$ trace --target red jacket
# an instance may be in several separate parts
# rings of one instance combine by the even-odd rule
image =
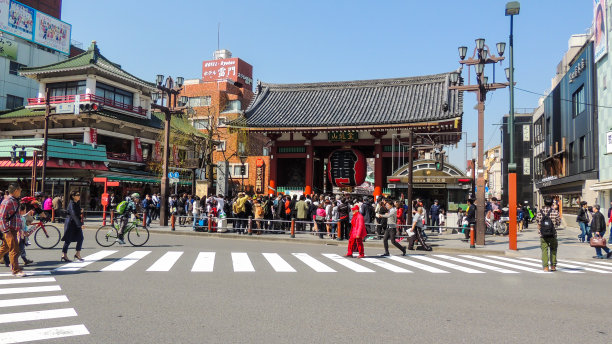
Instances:
[[[366,237],[367,233],[363,216],[358,212],[357,213],[353,215],[353,217],[351,221],[352,227],[350,234],[350,239],[355,238],[358,236],[362,239]]]

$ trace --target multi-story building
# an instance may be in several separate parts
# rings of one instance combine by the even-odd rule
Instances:
[[[62,61],[83,51],[71,44],[70,36],[71,30],[70,24],[61,21],[61,0],[25,0],[21,3],[13,0],[7,0],[0,3],[0,110],[11,109],[24,106],[27,98],[36,97],[39,87],[37,81],[23,76],[19,75],[20,68],[46,65]],[[39,31],[41,26],[48,27],[45,31]]]
[[[251,133],[241,130],[238,123],[234,122],[244,111],[253,97],[252,86],[252,66],[238,58],[232,58],[229,50],[219,50],[214,53],[214,60],[203,61],[202,78],[186,80],[182,94],[189,98],[189,119],[195,128],[210,136],[217,143],[212,150],[211,160],[213,187],[216,193],[232,194],[232,190],[227,190],[225,186],[218,187],[217,182],[222,183],[218,176],[217,169],[227,162],[229,185],[234,192],[244,190],[251,193],[266,193],[269,158],[264,152],[265,145],[269,140],[262,134]],[[231,121],[231,129],[228,125]]]
[[[517,203],[522,204],[526,203],[533,204],[533,170],[531,162],[532,158],[531,148],[532,142],[532,114],[515,114],[514,127],[514,161],[517,167],[516,172],[517,179],[516,183],[517,191]],[[502,180],[503,190],[508,190],[508,167],[510,147],[508,124],[508,115],[504,115],[502,122],[502,136],[503,156],[502,173],[503,177]],[[508,204],[509,192],[502,192],[501,198],[503,204]]]
[[[556,200],[566,223],[571,223],[578,211],[580,201],[585,200],[590,203],[595,202],[597,195],[592,188],[598,180],[599,150],[598,142],[597,107],[591,105],[596,103],[596,73],[593,62],[593,44],[589,35],[576,35],[570,39],[570,48],[557,69],[557,74],[553,80],[553,88],[544,100],[542,120],[538,119],[535,131],[543,134],[544,150],[536,157],[541,161],[543,170],[536,181],[536,186],[543,197],[551,197]]]
[[[86,52],[63,61],[39,67],[22,68],[19,73],[38,82],[37,97],[27,98],[27,106],[10,111],[0,112],[0,184],[16,180],[24,184],[25,190],[33,182],[29,172],[32,168],[33,152],[41,149],[45,124],[46,93],[49,92],[50,114],[48,125],[49,146],[46,172],[45,193],[67,193],[72,189],[81,188],[83,204],[89,206],[89,200],[101,196],[103,185],[91,183],[94,176],[122,182],[116,192],[124,195],[135,191],[147,193],[159,191],[160,177],[157,167],[160,163],[163,143],[163,125],[160,114],[151,114],[151,94],[157,90],[155,85],[131,75],[118,65],[102,56],[94,40]],[[183,185],[193,185],[193,169],[178,169],[182,161],[195,157],[195,153],[187,146],[173,145],[171,156],[172,171],[179,171]],[[172,130],[182,136],[204,138],[203,134],[189,125],[183,118],[175,116],[171,120]],[[10,153],[14,144],[26,147],[27,163],[11,162]],[[42,160],[37,165],[42,167]]]

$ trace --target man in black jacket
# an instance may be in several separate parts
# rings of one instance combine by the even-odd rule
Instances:
[[[606,229],[606,222],[604,216],[600,211],[600,206],[596,204],[593,207],[593,216],[591,224],[590,234],[593,236],[604,237]],[[600,259],[604,259],[604,256],[602,254],[602,248],[595,246],[596,254],[593,258]],[[603,249],[607,254],[606,258],[610,258],[612,255],[612,251],[607,247],[603,247]]]
[[[466,215],[466,219],[468,223],[468,228],[466,228],[464,233],[466,239],[470,239],[470,227],[472,226],[476,227],[476,219],[477,207],[474,203],[474,199],[468,199],[468,207]],[[476,240],[476,230],[474,230],[474,234],[475,236],[474,240]]]
[[[582,233],[578,237],[580,242],[585,242],[585,241],[589,242],[591,237],[591,233],[588,228],[590,221],[589,217],[590,215],[588,211],[587,202],[585,201],[580,201],[580,207],[581,207],[577,216],[576,222],[578,222]]]
[[[364,197],[363,200],[360,210],[361,215],[363,216],[365,225],[366,225],[366,229],[369,234],[373,233],[373,232],[371,228],[371,223],[373,219],[373,209],[368,197]]]
[[[350,230],[351,228],[349,218],[349,208],[347,200],[343,198],[338,205],[338,211],[340,223],[340,228],[338,228],[338,241],[345,239],[349,240]]]

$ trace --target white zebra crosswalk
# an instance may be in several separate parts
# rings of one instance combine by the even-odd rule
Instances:
[[[61,288],[54,277],[36,277],[16,278],[6,274],[0,274],[0,322],[0,343],[17,343],[56,339],[90,334],[84,324],[75,324],[73,319],[78,316],[75,309],[64,307],[69,301],[67,296],[61,294]],[[65,319],[74,323],[67,326],[41,327],[42,320],[53,320],[56,319]],[[50,271],[34,271],[29,275],[49,275]],[[30,295],[42,295],[39,293],[50,293],[54,295],[34,296]],[[31,310],[38,307],[42,307],[42,309]],[[21,328],[18,324],[24,324]],[[23,326],[28,327],[23,330]]]
[[[109,272],[140,271],[144,270],[148,273],[172,272],[174,270],[182,270],[181,265],[190,264],[190,273],[212,273],[218,271],[231,271],[237,273],[270,272],[285,273],[307,272],[328,273],[346,272],[365,273],[382,272],[386,273],[409,274],[414,272],[438,274],[461,273],[474,274],[501,273],[499,274],[544,273],[539,260],[532,258],[512,258],[496,256],[479,256],[463,254],[456,256],[440,254],[415,254],[403,257],[395,256],[386,257],[372,256],[359,259],[353,259],[333,253],[282,253],[266,252],[260,253],[199,251],[194,259],[192,253],[180,251],[156,252],[140,250],[118,254],[119,251],[103,250],[92,254],[84,258],[84,262],[72,262],[59,267],[50,272],[55,273],[68,273],[86,269],[92,271]],[[558,264],[559,273],[580,274],[588,272],[604,274],[612,273],[612,266],[593,263],[570,261],[563,261]],[[28,279],[33,283],[50,277],[35,277]]]

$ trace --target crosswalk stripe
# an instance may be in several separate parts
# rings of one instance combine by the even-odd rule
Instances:
[[[275,253],[262,253],[262,254],[273,268],[276,272],[296,272],[296,270],[292,267],[282,258],[281,258],[279,254]]]
[[[481,268],[490,270],[502,273],[519,273],[519,272],[506,269],[495,266],[474,262],[464,259],[454,257],[445,255],[434,255],[437,257],[454,261],[460,263],[475,266]]]
[[[169,271],[179,259],[183,253],[179,251],[169,251],[157,260],[154,264],[149,267],[146,271]]]
[[[491,259],[485,258],[469,255],[460,255],[463,257],[471,259],[485,262],[499,265],[509,267],[514,269],[526,271],[536,273],[545,273],[544,271],[535,269],[518,264],[512,264],[505,262]]]
[[[255,270],[249,258],[247,253],[239,252],[233,252],[231,253],[233,264],[234,272],[254,272]]]
[[[191,272],[212,272],[214,268],[215,256],[215,252],[200,252],[197,258],[192,267]]]
[[[558,262],[557,264],[559,267],[573,269],[577,269],[594,272],[599,273],[603,273],[605,274],[612,273],[612,271],[603,270],[589,267],[588,266],[574,265]],[[521,259],[533,261],[537,262],[541,262],[541,260],[539,260],[532,258],[525,257],[521,257]]]
[[[28,298],[10,299],[0,300],[0,307],[8,307],[30,305],[47,304],[51,303],[68,302],[67,296],[63,295],[55,296],[36,297]]]
[[[607,266],[599,265],[602,263],[590,263],[575,261],[564,259],[560,259],[562,260],[557,260],[561,262],[566,262],[568,263],[582,265],[592,267],[599,269],[601,269],[612,270],[612,266]]]
[[[72,308],[66,308],[62,309],[57,309],[37,311],[0,314],[0,323],[8,323],[37,320],[52,319],[70,317],[77,316],[76,311]]]
[[[25,272],[27,276],[42,275],[51,275],[51,271],[49,270],[34,270],[30,271],[23,271]],[[0,277],[10,277],[14,275],[11,273],[0,273]]]
[[[540,263],[536,263],[525,261],[519,259],[515,259],[503,257],[495,256],[488,256],[495,259],[498,259],[510,262],[523,264],[536,267],[541,267],[542,265],[541,266],[541,261],[539,261]],[[582,271],[578,271],[559,267],[558,270],[559,271],[566,273],[585,273]]]
[[[375,272],[375,271],[344,258],[337,254],[321,254],[324,256],[356,272]]]
[[[412,271],[403,268],[375,258],[362,258],[362,260],[366,261],[375,265],[393,272],[400,273],[412,273]]]
[[[468,273],[486,273],[483,271],[477,270],[461,266],[451,263],[432,258],[428,256],[425,256],[413,255],[410,257],[417,259],[423,260],[431,263],[436,264],[453,269]]]
[[[598,261],[597,264],[600,264],[612,267],[612,263],[602,261]]]
[[[54,277],[29,278],[25,277],[27,278],[10,279],[6,279],[0,280],[0,285],[17,284],[41,283],[51,282],[55,282],[56,281]]]
[[[0,288],[0,295],[16,294],[27,293],[43,292],[56,291],[60,291],[61,287],[58,285],[52,285],[48,286],[27,287],[17,288]]]
[[[135,251],[124,257],[104,268],[100,271],[123,271],[125,270],[150,253],[152,251]]]
[[[293,253],[291,254],[314,270],[316,272],[335,272],[337,271],[321,262],[309,255],[305,253]]]
[[[396,256],[390,256],[389,259],[417,268],[423,270],[433,273],[449,273],[448,271],[442,270],[435,267],[431,267],[431,266],[416,262],[410,259],[398,257]]]
[[[45,328],[29,330],[24,330],[0,333],[0,343],[9,344],[34,341],[37,340],[53,339],[81,335],[86,335],[90,333],[85,326],[81,324],[82,325],[63,326],[59,327]]]
[[[112,254],[118,252],[115,250],[102,250],[90,255],[85,257],[83,262],[72,262],[64,265],[55,269],[54,271],[62,272],[66,272],[77,271],[84,267],[89,265],[106,257]]]

